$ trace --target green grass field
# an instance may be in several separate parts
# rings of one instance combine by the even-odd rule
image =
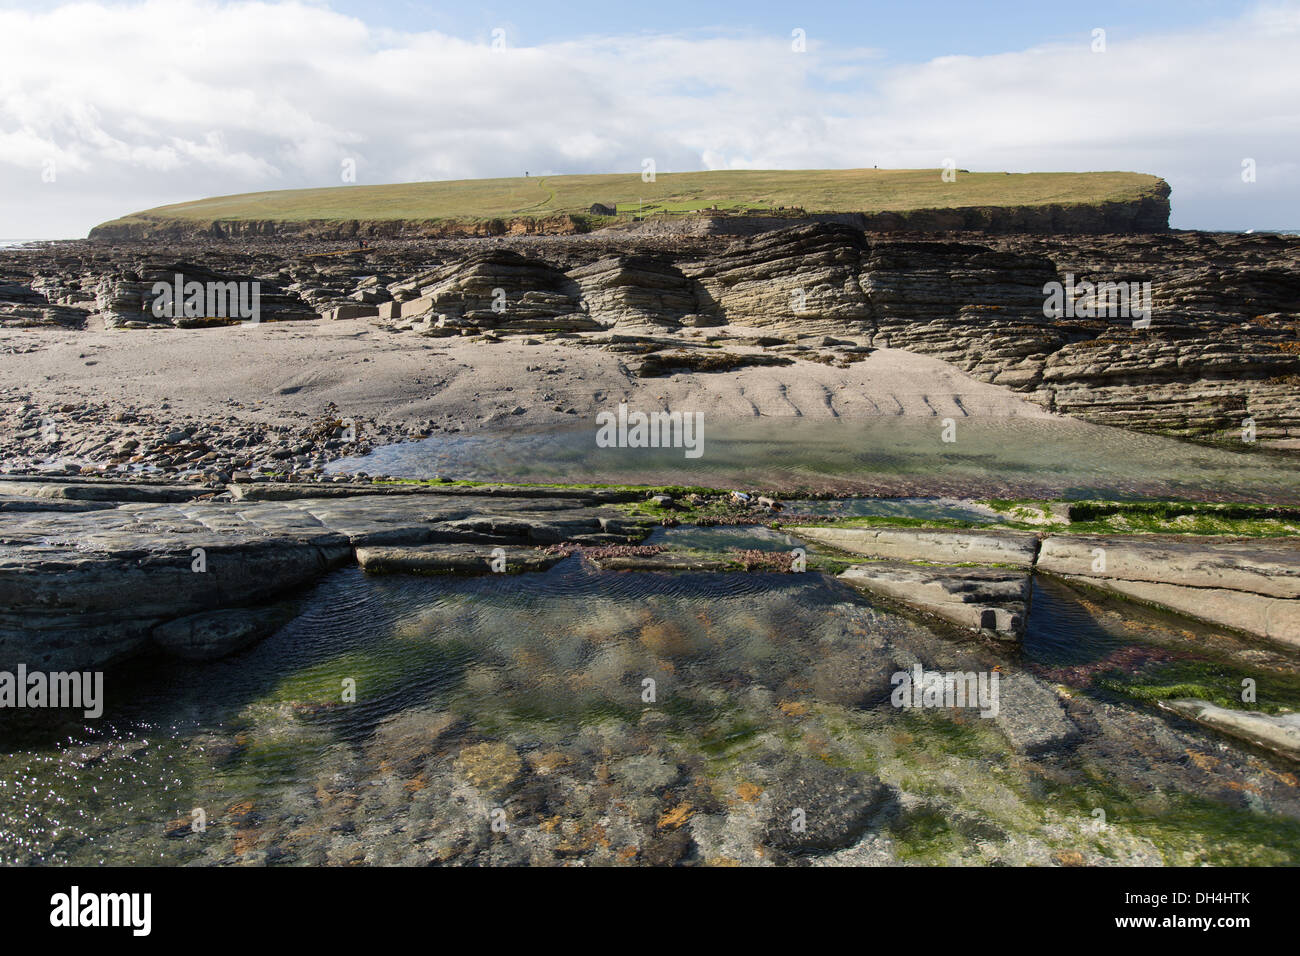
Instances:
[[[984,206],[1024,206],[1132,201],[1150,193],[1159,181],[1155,176],[1128,172],[1059,173],[957,173],[955,182],[943,182],[939,170],[741,170],[659,174],[654,182],[643,182],[640,173],[526,177],[268,191],[210,198],[141,211],[103,225],[109,226],[144,221],[274,220],[288,222],[366,220],[480,220],[548,217],[559,214],[585,215],[594,202],[617,207],[619,216],[691,213],[715,207],[725,212],[789,210],[796,207],[808,213],[906,211],[915,209]]]

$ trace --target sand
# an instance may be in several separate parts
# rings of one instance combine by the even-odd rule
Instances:
[[[764,416],[815,419],[880,416],[1045,416],[1049,413],[1006,389],[978,382],[943,361],[885,348],[846,368],[799,360],[794,365],[644,379],[633,376],[621,354],[554,341],[440,339],[386,330],[363,320],[329,322],[319,320],[186,330],[13,329],[0,332],[0,389],[8,402],[21,396],[39,404],[98,402],[149,409],[159,416],[270,421],[318,414],[331,401],[344,416],[414,426],[432,422],[474,431],[508,419],[512,427],[587,420],[625,400],[635,408],[704,411],[714,423]]]

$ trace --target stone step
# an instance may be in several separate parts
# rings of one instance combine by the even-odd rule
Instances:
[[[1001,569],[924,566],[890,562],[853,565],[840,574],[838,578],[857,588],[903,603],[967,629],[991,632],[1001,639],[1019,640],[1023,634],[1027,618],[1031,589],[1029,572],[1010,569]]]

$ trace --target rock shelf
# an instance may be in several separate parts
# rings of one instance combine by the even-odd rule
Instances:
[[[715,553],[624,547],[642,541],[658,521],[615,505],[636,493],[620,489],[526,489],[417,485],[336,487],[323,497],[315,484],[259,486],[220,495],[195,487],[102,482],[12,482],[0,512],[0,663],[92,668],[154,648],[193,658],[217,657],[266,635],[294,593],[329,570],[355,560],[368,572],[490,573],[492,555],[504,556],[506,571],[544,570],[575,550],[592,550],[594,565],[608,570],[713,571],[742,570],[793,572],[789,553]],[[1019,639],[1028,617],[1031,573],[1048,573],[1285,645],[1300,647],[1300,542],[1290,538],[1240,540],[1162,536],[1071,536],[998,530],[797,527],[790,534],[833,551],[810,558],[812,570],[839,570],[846,583],[954,624],[1004,639]],[[265,497],[246,493],[265,487],[275,491]]]

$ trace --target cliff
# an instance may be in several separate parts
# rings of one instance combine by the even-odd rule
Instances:
[[[967,234],[961,238],[869,233],[847,224],[816,222],[743,237],[622,234],[504,237],[489,244],[464,239],[387,242],[374,249],[311,252],[312,243],[286,238],[181,245],[80,243],[47,254],[17,253],[0,279],[0,325],[55,324],[75,327],[90,312],[112,327],[157,325],[144,306],[151,281],[178,271],[201,278],[255,278],[263,283],[263,319],[365,318],[434,336],[477,335],[489,345],[503,335],[596,335],[580,343],[625,353],[638,375],[662,374],[662,368],[723,369],[732,353],[698,348],[691,329],[716,328],[711,340],[761,346],[776,360],[807,358],[848,362],[876,347],[902,349],[944,360],[980,380],[1010,389],[1049,409],[1099,423],[1146,431],[1239,443],[1248,418],[1260,442],[1297,444],[1300,436],[1300,238],[1178,232],[1138,235]],[[1055,283],[1089,290],[1109,282],[1143,290],[1132,314],[1104,310],[1098,294],[1082,293],[1069,314],[1050,314],[1047,291]],[[494,307],[502,291],[511,308]],[[824,336],[820,352],[807,344]]]

